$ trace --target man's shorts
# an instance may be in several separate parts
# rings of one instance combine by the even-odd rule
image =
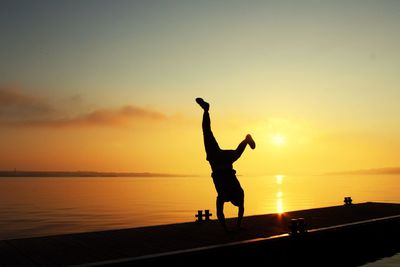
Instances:
[[[233,169],[231,170],[213,172],[211,176],[212,176],[214,184],[218,194],[217,198],[225,202],[230,202],[236,206],[242,206],[244,201],[244,192],[235,174],[237,172]]]

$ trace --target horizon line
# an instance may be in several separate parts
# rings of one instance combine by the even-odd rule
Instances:
[[[193,177],[199,175],[189,174],[175,174],[171,173],[143,172],[126,172],[104,171],[63,171],[59,170],[55,171],[49,171],[43,170],[39,171],[25,170],[0,170],[0,177],[49,177],[53,176],[58,177]]]
[[[146,171],[142,172],[134,171],[101,171],[79,170],[72,171],[58,170],[19,170],[15,169],[13,170],[0,170],[0,177],[53,177],[51,176],[60,177],[198,177],[206,174],[184,174],[170,173],[150,172]],[[400,174],[400,167],[382,167],[380,168],[376,168],[352,170],[326,172],[319,174],[313,174],[316,175],[362,175],[360,174],[369,175],[393,175]],[[277,175],[277,173],[267,173],[263,174],[258,174],[255,176],[266,175]],[[288,175],[287,173],[281,172],[279,174]],[[238,176],[243,176],[243,174],[238,174]]]
[[[328,172],[324,174],[326,175],[358,175],[362,174],[367,175],[391,175],[400,174],[400,167],[382,167],[380,168],[360,169],[356,170],[342,171]]]

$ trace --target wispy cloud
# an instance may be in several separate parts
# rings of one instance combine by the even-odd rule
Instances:
[[[166,119],[167,118],[163,113],[129,105],[114,109],[98,109],[91,112],[68,118],[61,118],[42,120],[36,120],[20,122],[20,125],[30,126],[53,127],[76,127],[99,126],[105,127],[116,126],[127,126],[138,121],[149,120],[157,121]]]
[[[115,108],[101,108],[71,116],[68,116],[60,110],[55,109],[51,103],[47,100],[31,96],[18,91],[7,89],[0,89],[0,125],[24,127],[51,127],[55,128],[68,127],[111,127],[128,126],[138,122],[149,121],[161,121],[167,119],[167,116],[161,112],[133,105],[126,105]]]
[[[15,89],[5,88],[0,88],[0,120],[12,121],[19,118],[32,119],[42,118],[54,114],[55,108],[45,99],[32,96]]]

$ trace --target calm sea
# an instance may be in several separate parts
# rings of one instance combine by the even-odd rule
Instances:
[[[7,239],[101,230],[114,229],[194,221],[196,211],[200,209],[209,209],[215,214],[215,191],[211,177],[126,178],[33,178],[0,178],[0,239]],[[245,191],[245,215],[263,214],[343,204],[343,197],[351,196],[354,202],[364,202],[371,201],[400,203],[400,175],[336,176],[293,176],[281,174],[268,176],[238,176]],[[237,209],[228,202],[225,206],[226,217],[236,217]]]

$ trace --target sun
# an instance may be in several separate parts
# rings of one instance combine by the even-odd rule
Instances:
[[[277,146],[281,146],[285,144],[286,142],[286,137],[284,135],[280,134],[274,134],[272,137],[272,143]]]
[[[276,180],[277,185],[278,184],[282,184],[283,182],[284,176],[282,175],[277,175],[275,176]]]

